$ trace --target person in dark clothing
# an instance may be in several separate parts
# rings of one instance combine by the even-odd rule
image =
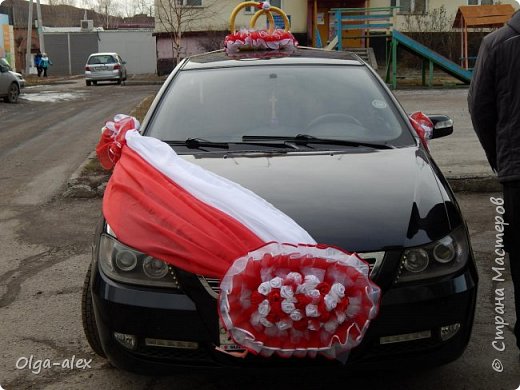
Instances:
[[[41,52],[39,52],[35,55],[34,60],[34,64],[37,70],[37,74],[39,78],[40,77],[42,73],[41,62],[42,55]]]
[[[516,323],[514,331],[519,349],[520,347],[520,157],[520,12],[517,11],[505,26],[489,34],[484,38],[479,51],[468,95],[468,104],[474,129],[485,151],[489,163],[503,185],[505,217],[506,222],[504,236],[504,249],[508,252],[513,283],[516,314]]]

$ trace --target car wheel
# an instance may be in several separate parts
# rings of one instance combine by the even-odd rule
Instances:
[[[83,329],[88,342],[93,351],[100,356],[106,358],[106,356],[102,348],[95,320],[92,301],[91,285],[90,280],[91,280],[92,264],[88,270],[84,282],[83,287],[81,304],[82,318]]]
[[[121,85],[122,84],[122,80],[120,79],[117,80],[117,85]]]
[[[86,80],[86,86],[91,86],[91,81],[90,80]]]
[[[19,93],[20,95],[20,90],[17,84],[13,82],[9,87],[8,90],[7,95],[8,96],[4,97],[5,102],[14,104],[18,101]]]

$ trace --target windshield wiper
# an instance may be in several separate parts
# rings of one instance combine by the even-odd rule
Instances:
[[[190,149],[197,149],[203,147],[209,147],[225,149],[229,149],[229,144],[224,142],[218,142],[210,141],[199,138],[188,138],[184,141],[178,140],[168,141],[164,141],[168,144],[173,145],[184,145]]]
[[[320,138],[311,135],[303,134],[298,134],[295,136],[247,136],[243,136],[242,139],[244,142],[253,141],[267,141],[271,140],[282,141],[288,141],[293,142],[297,145],[318,144],[338,145],[347,146],[353,146],[355,147],[362,146],[379,149],[390,149],[394,148],[390,145],[358,141],[338,139]]]

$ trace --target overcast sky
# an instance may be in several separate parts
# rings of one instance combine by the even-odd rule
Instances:
[[[64,2],[77,7],[89,9],[93,7],[87,4],[95,4],[99,2],[99,0],[71,0],[69,1],[64,1]],[[128,11],[132,9],[130,6],[133,2],[130,0],[124,1],[126,0],[112,0],[115,7],[120,10],[120,14],[125,14],[125,5]],[[148,9],[153,6],[153,0],[145,0],[148,6]],[[50,2],[47,0],[40,0],[40,4],[47,4]],[[34,3],[37,3],[37,0],[33,0]]]

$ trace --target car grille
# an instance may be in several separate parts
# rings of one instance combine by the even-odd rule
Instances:
[[[361,258],[365,260],[369,265],[370,273],[371,278],[374,278],[377,274],[385,256],[385,252],[381,251],[382,252],[358,253]],[[220,279],[216,278],[212,278],[199,275],[199,279],[202,285],[209,294],[214,298],[218,298],[220,291]]]

